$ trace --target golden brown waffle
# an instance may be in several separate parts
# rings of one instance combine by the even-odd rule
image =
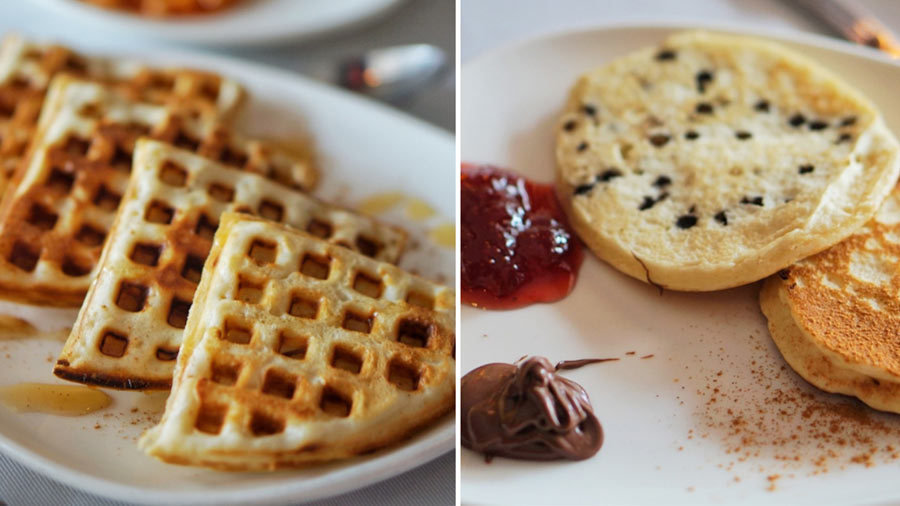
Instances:
[[[0,45],[0,192],[4,188],[28,146],[33,134],[48,86],[55,74],[66,73],[107,83],[128,97],[154,103],[170,105],[184,111],[209,117],[226,117],[235,110],[243,94],[241,87],[236,83],[211,73],[185,69],[154,69],[136,63],[110,59],[86,57],[62,46],[30,42],[16,35],[7,35]]]
[[[406,238],[403,231],[358,214],[339,209],[251,173],[235,170],[164,143],[144,139],[137,141],[131,179],[100,260],[98,277],[92,285],[53,373],[65,379],[117,388],[136,389],[169,388],[186,320],[219,219],[223,211],[238,211],[255,214],[306,230],[393,264],[399,260]],[[242,277],[238,298],[260,297],[261,279]]]
[[[264,175],[285,185],[307,188],[314,182],[315,172],[306,161],[258,141],[250,140],[209,119],[180,116],[164,106],[133,102],[102,85],[59,75],[50,89],[29,154],[20,167],[0,206],[0,296],[18,301],[61,306],[79,306],[95,271],[100,252],[129,179],[134,141],[142,135],[172,143],[228,165]]]
[[[237,213],[224,213],[188,321],[171,394],[161,423],[143,436],[139,446],[152,455],[168,462],[237,470],[272,469],[363,454],[401,440],[453,408],[455,387],[455,297],[452,291],[401,270],[315,238],[294,229]],[[260,287],[252,297],[241,297],[241,284],[254,279]]]
[[[235,4],[238,0],[82,0],[82,1],[104,8],[128,11],[147,16],[163,16],[213,13]]]

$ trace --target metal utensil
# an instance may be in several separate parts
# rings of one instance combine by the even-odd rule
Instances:
[[[857,3],[844,0],[792,0],[790,4],[799,6],[815,16],[849,40],[864,45],[880,49],[895,58],[900,58],[900,44],[893,32],[881,23],[867,10]]]
[[[342,59],[337,64],[313,73],[319,77],[347,88],[391,103],[399,103],[411,98],[440,76],[447,65],[447,58],[445,52],[436,46],[425,44],[413,44],[374,49],[358,55]]]

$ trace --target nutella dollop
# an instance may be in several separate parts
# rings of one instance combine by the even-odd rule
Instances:
[[[486,455],[488,460],[494,456],[536,460],[549,460],[562,459],[581,460],[591,457],[599,451],[603,440],[602,428],[592,409],[588,395],[580,385],[557,375],[555,367],[544,357],[530,357],[513,364],[497,363],[487,364],[468,373],[461,379],[461,438],[463,446]]]

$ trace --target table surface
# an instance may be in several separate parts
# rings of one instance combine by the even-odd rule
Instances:
[[[453,0],[408,0],[382,18],[348,32],[332,34],[314,41],[265,47],[218,49],[191,48],[196,50],[227,55],[275,66],[301,73],[311,73],[341,56],[357,54],[365,49],[401,44],[427,42],[443,48],[454,62],[455,48],[455,4]],[[455,503],[455,455],[451,452],[425,465],[396,477],[360,490],[315,503],[321,505],[356,504],[387,505],[446,505]],[[0,35],[12,31],[40,40],[55,40],[89,50],[100,50],[114,41],[116,49],[140,51],[150,45],[166,46],[165,43],[123,39],[83,28],[47,14],[43,9],[24,0],[0,0]],[[43,476],[0,454],[0,506],[5,502],[11,506],[39,504],[103,506],[125,504],[106,500],[69,487]],[[452,69],[437,82],[399,109],[452,132],[455,125],[455,74]]]

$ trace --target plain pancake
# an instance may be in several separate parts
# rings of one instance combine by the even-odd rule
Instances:
[[[823,252],[798,262],[768,279],[760,294],[761,309],[769,321],[769,329],[774,341],[791,367],[812,384],[826,391],[856,396],[873,408],[900,413],[900,254],[900,187],[897,187],[873,219],[847,239]]]

